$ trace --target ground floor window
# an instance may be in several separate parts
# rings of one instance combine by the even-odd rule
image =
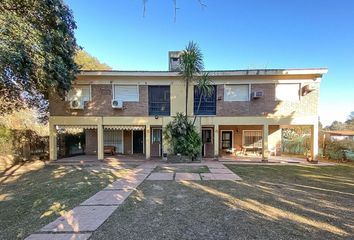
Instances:
[[[256,148],[261,148],[262,146],[262,131],[260,130],[244,130],[243,133],[243,146],[248,147]]]
[[[223,131],[222,134],[222,149],[228,149],[232,148],[232,131]]]
[[[119,153],[123,153],[123,131],[121,130],[104,130],[104,146],[112,146],[116,147],[116,151]]]

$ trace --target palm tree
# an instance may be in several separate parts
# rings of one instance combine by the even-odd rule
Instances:
[[[193,126],[195,124],[196,118],[199,112],[200,107],[202,99],[202,98],[206,97],[210,97],[213,93],[214,91],[213,82],[210,78],[208,73],[203,73],[201,77],[198,79],[197,88],[199,92],[199,100],[198,105],[193,122]]]
[[[184,79],[186,83],[186,96],[185,111],[187,117],[188,103],[188,94],[189,84],[194,81],[197,75],[204,69],[203,56],[199,47],[197,43],[191,41],[184,50],[181,55],[180,62],[181,69],[180,74]]]

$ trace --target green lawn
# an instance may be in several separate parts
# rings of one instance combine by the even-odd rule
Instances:
[[[347,165],[328,167],[304,166],[275,166],[227,165],[230,169],[244,179],[238,182],[224,181],[200,181],[188,182],[162,181],[145,181],[111,216],[93,235],[91,239],[327,239],[353,239],[354,233],[354,167]]]
[[[34,167],[29,172],[24,171],[19,174],[8,176],[0,175],[0,239],[22,239],[58,217],[62,213],[73,208],[88,198],[124,173],[124,170],[117,170],[113,171],[103,170],[98,170],[92,167],[52,166],[40,167]]]

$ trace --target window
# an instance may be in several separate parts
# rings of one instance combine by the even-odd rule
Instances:
[[[261,148],[262,146],[262,131],[260,130],[244,130],[243,133],[243,146],[247,147],[256,148]]]
[[[169,116],[170,114],[170,86],[149,86],[149,115],[154,115]]]
[[[195,86],[194,89],[194,115],[216,115],[216,87],[214,84],[212,94],[209,96],[202,96],[201,102],[200,103],[200,107],[199,104],[200,98],[201,98],[199,89]],[[198,108],[199,106],[199,110]]]
[[[81,86],[75,86],[69,91],[67,96],[67,100],[70,101],[76,100],[85,102],[91,100],[91,89],[89,85],[83,85]]]
[[[120,101],[127,102],[138,102],[139,100],[139,93],[138,86],[136,85],[114,85],[113,90],[113,99],[122,100]]]
[[[203,143],[212,143],[212,129],[203,129],[202,132],[202,139]]]
[[[232,131],[222,131],[222,149],[228,149],[232,148]]]
[[[225,85],[224,88],[224,101],[249,101],[249,84],[245,84],[241,85]]]
[[[276,84],[275,90],[276,100],[283,101],[298,101],[299,99],[299,93],[300,85],[298,84]]]

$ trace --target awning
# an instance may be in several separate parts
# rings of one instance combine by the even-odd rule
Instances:
[[[144,130],[145,128],[145,126],[138,125],[140,126],[134,125],[105,125],[104,128],[105,129],[123,130]]]
[[[57,125],[57,128],[71,129],[76,129],[74,130],[79,129],[79,130],[82,129],[97,129],[97,125]]]

